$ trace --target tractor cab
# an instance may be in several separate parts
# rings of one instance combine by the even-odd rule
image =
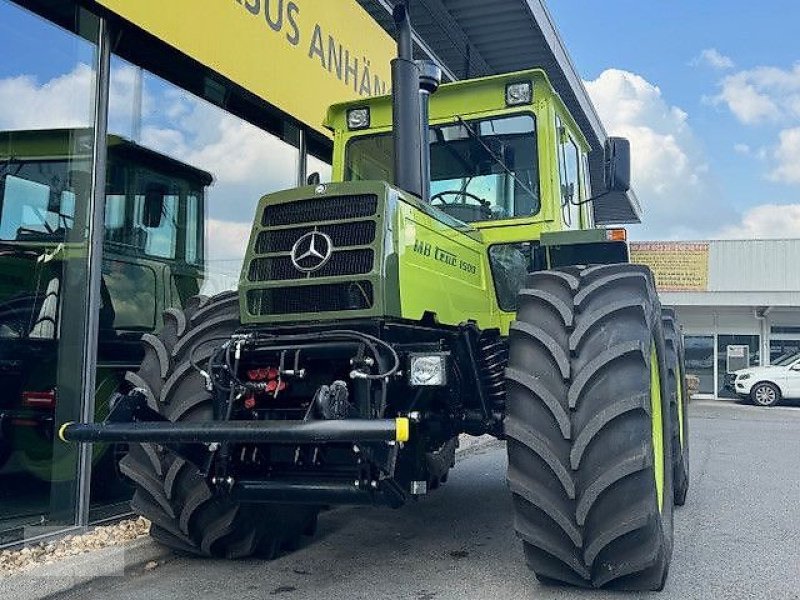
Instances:
[[[517,295],[529,273],[555,266],[585,262],[626,262],[628,258],[625,230],[594,229],[593,197],[588,164],[589,144],[551,84],[543,70],[531,70],[445,84],[426,99],[428,118],[429,187],[421,192],[433,214],[443,215],[471,226],[485,247],[497,298],[498,316],[504,330],[517,306]],[[333,180],[345,182],[371,180],[396,181],[391,96],[334,105],[329,109],[326,124],[334,133]],[[608,172],[604,188],[627,190],[628,142],[613,138],[605,150],[615,173]]]
[[[545,73],[536,69],[443,85],[430,97],[428,146],[430,154],[430,204],[443,212],[484,232],[486,240],[527,241],[538,239],[542,232],[585,229],[593,226],[588,172],[588,143],[553,89]],[[394,182],[391,97],[384,97],[336,105],[329,110],[326,125],[334,131],[334,179],[340,181],[381,180]]]

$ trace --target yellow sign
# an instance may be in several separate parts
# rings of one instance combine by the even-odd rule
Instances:
[[[660,291],[706,291],[708,286],[708,264],[709,244],[704,242],[693,243],[679,242],[647,242],[645,243],[630,243],[631,262],[649,266],[655,276],[657,287]]]
[[[322,123],[329,104],[363,97],[388,93],[390,86],[390,61],[395,55],[393,39],[353,0],[136,0],[97,0],[100,4],[316,130],[326,133]]]

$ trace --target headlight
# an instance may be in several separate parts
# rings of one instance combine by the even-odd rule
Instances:
[[[412,386],[442,386],[446,384],[446,363],[447,353],[438,353],[434,354],[414,354],[410,355],[409,375],[409,384]]]
[[[737,377],[737,381],[738,379],[740,381],[748,379],[751,377],[751,374],[742,374]]]
[[[525,82],[510,83],[506,87],[506,106],[514,106],[527,104],[531,104],[533,99],[532,92],[532,83],[529,81]]]
[[[370,126],[370,109],[366,107],[354,108],[347,111],[347,122],[349,130],[356,130],[365,129]]]

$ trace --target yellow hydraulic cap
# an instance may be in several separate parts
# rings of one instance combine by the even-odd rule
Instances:
[[[401,442],[405,442],[409,440],[410,430],[409,419],[405,417],[397,417],[396,420],[396,441]]]
[[[70,422],[66,422],[59,428],[58,433],[58,438],[63,442],[67,443],[68,441],[64,436],[66,428],[74,423]]]

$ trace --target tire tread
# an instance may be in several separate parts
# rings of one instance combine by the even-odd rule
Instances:
[[[509,329],[510,355],[506,375],[508,397],[504,431],[508,441],[509,468],[507,481],[515,503],[515,526],[523,544],[527,561],[540,580],[584,587],[610,587],[636,591],[659,589],[663,586],[672,551],[672,502],[664,502],[660,512],[653,476],[654,468],[649,387],[652,343],[656,343],[662,382],[662,414],[668,410],[664,384],[664,343],[653,277],[647,268],[636,265],[604,265],[534,273],[527,278],[528,289],[521,291],[518,316]],[[665,496],[672,496],[670,440],[665,438]],[[664,418],[664,436],[670,435],[669,420]]]

